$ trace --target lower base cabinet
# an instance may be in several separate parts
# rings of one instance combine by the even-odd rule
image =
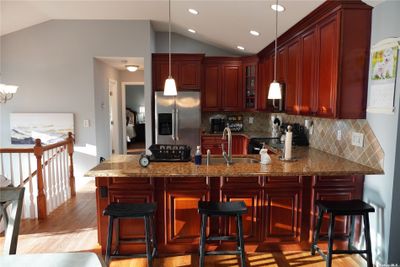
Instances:
[[[158,206],[156,218],[157,237],[160,253],[189,253],[198,251],[198,247],[200,227],[200,217],[197,210],[197,205],[199,200],[226,201],[244,201],[248,209],[248,213],[243,216],[243,225],[247,251],[284,250],[287,244],[291,250],[296,249],[308,250],[310,245],[318,211],[314,203],[317,199],[339,200],[358,199],[362,197],[364,176],[297,177],[272,177],[252,176],[250,177],[205,177],[125,178],[118,178],[96,177],[97,191],[98,237],[104,254],[107,236],[108,218],[101,213],[110,202],[126,202],[130,203],[157,202]],[[236,226],[234,218],[227,219],[221,218],[210,218],[206,232],[214,234],[236,234]],[[122,219],[119,223],[121,237],[139,237],[144,235],[144,225],[143,220]],[[348,225],[347,218],[337,217],[335,229],[335,234],[343,236],[348,233]],[[125,251],[138,252],[144,249],[143,245],[124,245],[120,248]],[[328,217],[326,217],[322,229],[322,233],[327,233]],[[210,249],[218,249],[219,245],[215,243]],[[356,229],[359,229],[359,222],[356,221]]]

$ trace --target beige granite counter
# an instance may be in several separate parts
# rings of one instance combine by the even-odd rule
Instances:
[[[165,163],[155,162],[151,162],[147,168],[143,168],[138,164],[139,159],[139,155],[114,155],[110,159],[103,162],[86,173],[85,176],[104,177],[203,177],[220,177],[218,176],[231,177],[262,176],[308,176],[319,175],[323,176],[348,175],[382,174],[383,170],[374,169],[318,150],[311,148],[298,147],[293,150],[293,156],[298,159],[293,162],[284,162],[279,159],[277,154],[271,154],[272,163],[268,165],[264,165],[257,163],[236,163],[229,166],[225,164],[216,164],[196,166],[193,162],[169,162]],[[249,157],[259,159],[259,155],[241,155],[237,157]]]

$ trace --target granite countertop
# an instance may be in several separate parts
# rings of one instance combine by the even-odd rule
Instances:
[[[298,159],[293,162],[286,162],[279,160],[279,154],[270,154],[272,163],[268,165],[264,165],[257,163],[235,163],[229,166],[225,164],[213,164],[206,166],[203,158],[203,165],[197,166],[192,162],[151,162],[149,166],[144,168],[139,165],[139,155],[114,155],[109,159],[101,163],[86,173],[85,176],[106,177],[197,177],[205,177],[203,176],[216,177],[222,176],[229,177],[236,177],[257,176],[261,175],[270,176],[304,176],[321,175],[325,176],[346,175],[382,174],[383,170],[377,170],[312,148],[296,147],[293,151],[293,156]],[[245,157],[259,159],[259,155],[241,155],[237,157]]]

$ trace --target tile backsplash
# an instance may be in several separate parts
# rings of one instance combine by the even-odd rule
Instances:
[[[282,117],[283,122],[288,123],[297,123],[304,125],[305,119],[310,119],[313,123],[312,135],[309,131],[309,139],[310,147],[362,164],[378,169],[383,169],[383,165],[384,153],[379,143],[367,121],[363,119],[353,120],[339,120],[293,115],[289,115],[281,113],[277,114],[262,112],[244,112],[240,113],[217,113],[220,114],[234,114],[243,116],[244,132],[271,132],[271,115],[276,115]],[[364,137],[363,147],[358,147],[351,144],[352,132],[362,133]],[[202,112],[202,128],[209,133],[209,120],[210,116],[216,114],[212,112]],[[339,129],[341,132],[341,140],[337,141],[337,133]],[[249,116],[254,118],[253,124],[249,124]]]

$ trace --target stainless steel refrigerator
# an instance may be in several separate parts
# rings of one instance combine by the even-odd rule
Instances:
[[[156,127],[155,140],[156,144],[183,144],[190,145],[192,149],[191,152],[192,156],[195,152],[196,146],[200,144],[200,131],[201,117],[200,96],[200,92],[183,91],[179,91],[177,97],[165,96],[164,97],[163,92],[155,92],[155,129]]]

